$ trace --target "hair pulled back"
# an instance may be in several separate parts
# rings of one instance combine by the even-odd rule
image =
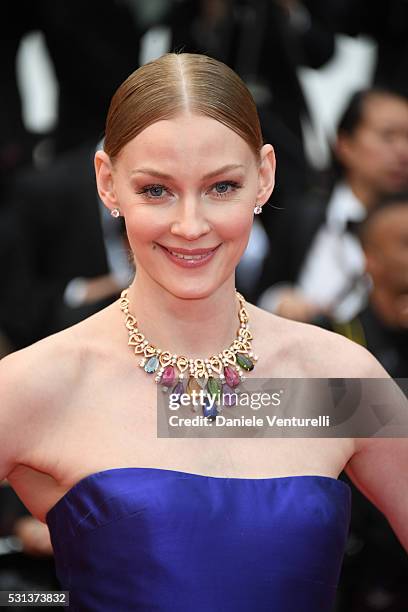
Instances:
[[[256,104],[248,88],[239,76],[225,64],[204,54],[184,53],[166,53],[160,57],[141,66],[122,83],[114,94],[108,112],[105,131],[104,149],[113,162],[125,145],[146,128],[157,121],[170,119],[186,113],[205,116],[215,119],[231,129],[244,139],[253,152],[258,162],[263,140]]]

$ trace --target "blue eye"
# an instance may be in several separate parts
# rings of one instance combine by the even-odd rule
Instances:
[[[216,191],[217,195],[221,197],[229,195],[231,192],[236,190],[240,188],[242,186],[237,183],[238,182],[232,181],[222,181],[224,182],[219,182],[214,185],[215,189],[221,186],[231,187],[233,189],[230,191],[225,190],[223,191]]]
[[[152,196],[155,198],[158,197],[158,198],[163,195],[163,194],[159,192],[162,192],[164,188],[163,185],[153,185],[150,187],[146,187],[144,191],[145,193],[147,192]]]
[[[146,194],[148,198],[149,197],[153,199],[159,199],[163,195],[159,193],[156,191],[165,189],[163,185],[158,184],[154,184],[156,185],[149,185],[145,187],[139,192],[136,193],[141,194]]]
[[[154,196],[160,196],[161,194],[156,192],[159,190],[159,191],[163,189],[163,187],[159,185],[150,188],[151,194],[152,192]],[[156,190],[155,192],[153,191]]]
[[[233,191],[235,191],[241,187],[241,185],[234,181],[224,181],[216,183],[211,189],[216,188],[216,195],[221,198],[229,195]],[[152,184],[146,186],[136,193],[140,195],[144,195],[150,199],[162,199],[164,194],[160,192],[167,191],[167,190],[163,185],[159,184]],[[220,191],[218,189],[220,186],[226,188]],[[228,191],[228,187],[231,187],[231,191]]]

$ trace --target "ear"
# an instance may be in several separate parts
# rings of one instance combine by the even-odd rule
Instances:
[[[108,155],[102,150],[98,150],[95,155],[94,162],[95,171],[98,194],[105,205],[110,210],[117,205],[117,200],[113,183],[113,171],[112,164]]]
[[[274,189],[275,181],[276,160],[273,147],[269,144],[264,144],[260,152],[261,160],[258,172],[259,170],[259,184],[256,202],[262,205],[266,203]]]
[[[334,151],[337,158],[341,165],[346,169],[348,169],[354,165],[354,150],[352,144],[351,136],[345,134],[339,133],[334,144]]]
[[[373,279],[378,280],[382,278],[384,270],[384,267],[382,263],[381,258],[378,257],[378,253],[371,248],[366,247],[365,252],[365,270]]]

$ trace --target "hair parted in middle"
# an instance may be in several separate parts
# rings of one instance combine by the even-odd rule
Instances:
[[[215,119],[231,129],[244,139],[253,152],[259,164],[260,158],[259,152],[264,144],[256,105],[251,93],[240,77],[227,65],[211,57],[201,54],[171,52],[164,55],[141,66],[122,83],[114,94],[108,112],[105,131],[104,149],[113,163],[123,147],[143,130],[157,121],[170,119],[186,113],[205,116]]]

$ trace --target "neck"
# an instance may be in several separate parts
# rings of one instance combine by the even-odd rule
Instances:
[[[378,196],[377,192],[365,182],[356,177],[349,175],[347,178],[347,182],[351,190],[355,196],[363,205],[367,210],[374,206]]]
[[[212,294],[207,297],[195,299],[188,299],[177,297],[156,283],[139,270],[128,291],[129,305],[129,312],[135,316],[139,330],[151,344],[164,351],[169,351],[173,354],[182,355],[192,359],[205,358],[218,353],[229,347],[235,338],[239,325],[239,302],[235,292],[235,278],[231,277]]]

